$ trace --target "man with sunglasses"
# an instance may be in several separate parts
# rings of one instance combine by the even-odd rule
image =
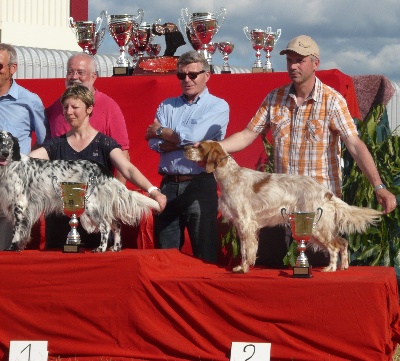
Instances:
[[[43,143],[47,133],[47,122],[44,107],[41,100],[38,95],[31,92],[17,84],[13,77],[17,70],[17,54],[15,48],[8,44],[0,43],[0,129],[12,133],[19,141],[20,149],[22,154],[29,154],[31,149],[32,139],[32,132],[35,132],[36,140],[35,146]],[[0,213],[0,250],[6,250],[11,244],[13,227],[1,211]]]
[[[190,51],[180,56],[177,63],[177,77],[181,84],[182,95],[167,99],[160,104],[156,112],[155,120],[147,129],[145,138],[149,143],[149,147],[160,154],[159,172],[162,176],[161,190],[167,197],[167,205],[163,212],[155,217],[155,232],[159,247],[163,249],[172,248],[182,249],[186,229],[190,239],[194,256],[212,263],[217,263],[218,246],[217,225],[218,201],[217,186],[213,175],[206,173],[204,168],[193,162],[186,159],[183,154],[183,146],[205,140],[222,140],[225,136],[229,118],[229,106],[226,101],[210,94],[206,84],[210,77],[210,67],[204,56],[196,51]]]

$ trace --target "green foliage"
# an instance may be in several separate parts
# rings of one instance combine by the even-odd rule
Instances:
[[[367,265],[396,266],[400,264],[400,217],[399,206],[395,211],[382,217],[382,221],[375,227],[370,227],[365,234],[348,235],[351,265]],[[400,202],[400,146],[399,137],[393,133],[384,134],[383,126],[386,114],[384,105],[378,105],[371,110],[363,121],[357,124],[360,136],[372,155],[382,180],[391,192],[396,195],[398,205]],[[350,204],[362,207],[368,207],[376,209],[383,209],[378,204],[371,185],[345,149],[343,155],[345,162],[343,190],[343,200]]]

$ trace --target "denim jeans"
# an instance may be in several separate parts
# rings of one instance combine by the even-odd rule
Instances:
[[[211,174],[205,176],[182,182],[162,182],[161,187],[161,192],[167,196],[167,205],[163,212],[156,216],[154,222],[157,244],[159,248],[163,249],[176,248],[181,250],[184,243],[184,232],[187,228],[194,256],[208,262],[217,263],[218,245],[217,225],[218,203],[217,186],[214,178]]]

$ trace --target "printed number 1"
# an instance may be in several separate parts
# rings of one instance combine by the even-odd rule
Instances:
[[[22,354],[27,348],[29,349],[28,356],[28,357],[27,361],[31,361],[30,357],[31,351],[31,344],[28,344],[20,353]]]

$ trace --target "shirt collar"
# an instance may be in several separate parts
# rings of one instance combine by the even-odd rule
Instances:
[[[200,99],[209,94],[208,88],[206,87],[201,93],[196,96],[191,104],[197,104],[200,100]],[[189,103],[186,99],[183,93],[181,96],[183,100],[185,103]]]
[[[7,94],[3,95],[6,96],[10,96],[15,99],[18,99],[18,91],[17,87],[18,87],[17,83],[12,79],[12,83],[10,88]]]

